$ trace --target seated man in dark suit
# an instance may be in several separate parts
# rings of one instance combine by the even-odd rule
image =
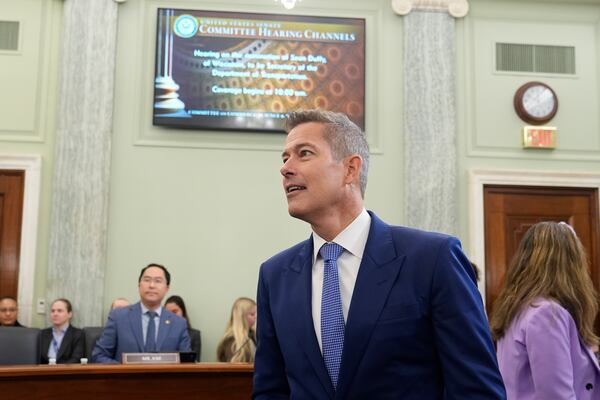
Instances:
[[[82,330],[71,325],[72,311],[72,306],[69,300],[61,298],[54,301],[51,306],[50,315],[52,326],[41,331],[40,364],[48,364],[50,359],[54,359],[56,363],[60,364],[73,363],[79,363],[80,359],[84,357],[85,342],[84,335]]]
[[[138,282],[140,297],[140,302],[111,311],[103,332],[96,344],[92,353],[92,362],[99,363],[115,363],[121,361],[122,353],[157,352],[190,352],[190,340],[187,330],[187,324],[184,319],[165,309],[160,305],[169,288],[170,282],[170,274],[164,266],[156,264],[150,264],[141,270]]]
[[[18,307],[17,300],[10,296],[4,296],[0,298],[0,326],[9,327],[24,327],[18,321]]]

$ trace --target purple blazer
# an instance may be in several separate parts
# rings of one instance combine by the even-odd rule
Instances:
[[[569,312],[555,301],[539,298],[517,316],[505,334],[498,342],[497,353],[500,370],[506,387],[508,400],[548,400],[552,399],[569,400],[587,400],[600,399],[600,368],[594,354],[580,339],[575,323]]]

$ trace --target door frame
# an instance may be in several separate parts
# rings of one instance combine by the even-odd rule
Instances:
[[[484,302],[486,297],[485,288],[485,238],[484,215],[484,185],[540,186],[595,188],[599,193],[599,210],[600,208],[600,174],[580,172],[576,173],[530,171],[526,170],[499,170],[473,169],[468,171],[468,177],[469,206],[468,210],[470,259],[479,267],[481,277],[478,286]]]
[[[40,191],[41,187],[41,155],[18,155],[0,154],[0,169],[7,170],[21,170],[25,172],[25,177],[23,199],[23,214],[21,230],[21,241],[20,246],[18,288],[19,321],[28,327],[31,323],[35,305],[34,296],[38,228]]]

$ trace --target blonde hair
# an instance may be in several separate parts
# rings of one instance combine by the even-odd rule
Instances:
[[[503,337],[510,325],[523,309],[531,305],[536,296],[556,301],[570,313],[576,325],[579,335],[589,347],[598,344],[598,336],[593,332],[595,318],[598,312],[597,297],[589,274],[587,256],[581,243],[570,226],[564,223],[548,222],[541,222],[532,226],[524,236],[508,268],[505,284],[494,305],[491,327],[495,340]]]
[[[226,327],[224,335],[217,349],[217,354],[219,359],[223,359],[228,354],[232,355],[225,361],[232,362],[253,362],[256,348],[254,340],[255,335],[254,332],[256,323],[252,327],[248,326],[247,316],[256,305],[254,300],[244,297],[236,299],[232,307],[230,319]]]

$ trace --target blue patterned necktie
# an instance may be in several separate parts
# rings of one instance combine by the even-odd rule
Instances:
[[[321,333],[323,356],[325,364],[335,390],[337,385],[343,347],[345,326],[342,307],[337,264],[337,259],[344,249],[343,247],[335,243],[326,243],[321,248],[319,252],[324,260],[324,270],[323,287],[321,309]]]
[[[157,313],[153,311],[148,311],[145,313],[149,316],[149,320],[147,328],[145,348],[144,351],[147,352],[156,352],[156,337],[155,318],[157,315]]]
[[[56,359],[58,354],[59,348],[57,337],[60,339],[64,336],[64,331],[53,328],[52,331],[52,340],[48,350],[48,354],[47,354],[49,359],[52,358]]]

